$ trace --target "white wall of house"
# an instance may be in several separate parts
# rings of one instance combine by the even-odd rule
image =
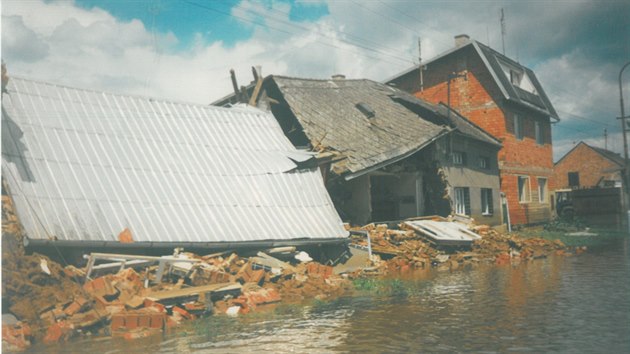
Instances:
[[[452,209],[455,214],[457,208],[458,196],[457,188],[467,188],[467,195],[469,206],[468,215],[480,223],[491,225],[498,225],[502,223],[502,209],[500,195],[500,182],[496,149],[486,144],[460,136],[450,140],[454,136],[444,138],[437,142],[437,157],[441,162],[444,173],[449,185],[448,191],[450,196]],[[481,201],[485,193],[490,189],[492,211],[488,212],[487,207],[488,201]],[[462,197],[462,190],[460,189],[459,196]],[[453,156],[461,153],[463,156]],[[481,159],[487,159],[484,164]]]

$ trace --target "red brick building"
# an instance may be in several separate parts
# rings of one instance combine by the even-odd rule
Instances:
[[[591,146],[581,141],[555,164],[553,177],[550,184],[553,190],[557,189],[572,188],[613,187],[621,187],[623,178],[622,174],[624,167],[624,159],[618,154],[611,151]]]
[[[418,97],[434,103],[441,102],[448,104],[472,121],[501,141],[503,146],[499,153],[499,166],[501,177],[501,189],[508,202],[511,224],[528,224],[548,221],[551,217],[548,189],[548,182],[553,173],[551,121],[560,119],[533,72],[519,63],[464,35],[455,37],[455,47],[422,64],[422,71],[416,66],[386,81],[387,83],[414,94]]]

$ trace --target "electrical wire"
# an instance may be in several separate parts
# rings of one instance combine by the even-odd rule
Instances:
[[[402,57],[392,55],[383,51],[363,45],[351,42],[342,38],[332,38],[329,36],[324,36],[339,41],[354,47],[358,47],[377,54],[381,54],[381,57],[370,55],[346,48],[340,47],[340,46],[317,39],[314,41],[322,45],[350,52],[369,58],[376,60],[383,61],[400,66],[400,63],[395,63],[385,59],[382,56],[389,57],[408,64],[413,64],[413,61]],[[189,0],[180,0],[184,3],[203,9],[223,14],[227,16],[233,17],[252,24],[290,35],[295,33],[257,21],[208,6],[203,5]],[[308,31],[311,31],[311,29],[293,24],[287,23],[288,26]]]

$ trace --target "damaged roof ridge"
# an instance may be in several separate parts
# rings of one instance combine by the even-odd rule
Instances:
[[[275,78],[287,80],[302,81],[328,82],[332,81],[335,82],[362,82],[360,81],[378,83],[384,86],[384,84],[377,82],[377,81],[365,78],[345,79],[337,79],[337,80],[330,78],[325,79],[309,78],[304,78],[291,76],[277,75],[269,75],[264,79],[266,80],[271,78]]]

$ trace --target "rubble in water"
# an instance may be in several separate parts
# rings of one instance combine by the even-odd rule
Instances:
[[[482,238],[473,241],[471,248],[440,247],[433,243],[429,237],[404,225],[399,225],[400,229],[390,229],[384,224],[369,224],[359,228],[348,228],[349,230],[365,232],[369,235],[372,251],[375,255],[371,261],[374,267],[360,273],[364,275],[375,274],[382,274],[413,269],[423,269],[434,267],[453,270],[465,265],[473,265],[481,262],[501,264],[546,257],[551,254],[564,255],[567,247],[559,240],[552,241],[539,238],[522,238],[518,236],[501,233],[486,225],[475,225],[470,221],[467,227]],[[360,235],[352,235],[353,242],[364,246],[368,246],[367,238]]]
[[[385,225],[369,225],[353,228],[350,242],[362,249],[371,246],[372,257],[363,259],[361,267],[336,267],[315,262],[303,251],[292,249],[293,257],[286,257],[282,260],[264,252],[258,252],[255,256],[243,257],[235,253],[223,253],[204,255],[183,252],[179,249],[171,256],[163,273],[155,262],[147,266],[147,257],[138,256],[138,266],[122,269],[118,266],[84,269],[69,265],[64,268],[47,257],[38,254],[26,255],[20,250],[3,254],[3,273],[2,293],[10,311],[17,317],[16,321],[3,324],[3,348],[10,350],[23,350],[33,341],[52,343],[67,340],[75,336],[88,334],[107,335],[129,339],[141,338],[168,331],[186,321],[210,315],[240,316],[280,302],[297,302],[309,299],[327,300],[353,292],[352,279],[370,277],[421,268],[456,269],[465,265],[482,262],[507,263],[514,261],[541,258],[553,253],[563,254],[564,246],[561,242],[538,239],[523,239],[516,236],[502,234],[486,226],[470,226],[471,230],[481,236],[468,249],[438,247],[420,232],[401,225],[401,229],[390,229]],[[12,237],[17,239],[18,228],[6,233],[3,222],[3,246]],[[15,228],[15,224],[7,223],[6,228]]]

